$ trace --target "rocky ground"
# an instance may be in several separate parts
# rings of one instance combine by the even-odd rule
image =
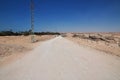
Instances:
[[[77,44],[88,46],[94,48],[98,50],[104,51],[104,52],[113,54],[119,56],[120,56],[120,33],[66,33],[68,34],[64,34],[64,38],[65,37],[73,41],[79,43]]]

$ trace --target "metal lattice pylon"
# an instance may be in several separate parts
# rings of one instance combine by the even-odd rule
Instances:
[[[34,36],[34,2],[35,1],[31,0],[31,42],[33,43],[35,41]]]

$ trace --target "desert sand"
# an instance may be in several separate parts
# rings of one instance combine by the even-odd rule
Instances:
[[[56,38],[46,41],[42,43],[37,47],[33,50],[21,58],[5,66],[0,67],[0,80],[120,80],[120,57],[110,55],[103,52],[98,51],[94,49],[88,48],[81,45],[76,44],[71,41],[66,39],[62,37],[56,37]]]
[[[43,35],[41,36],[35,36],[36,43],[35,41],[35,43],[31,43],[31,36],[0,36],[0,61],[4,59],[4,58],[12,55],[15,54],[23,53],[31,50],[36,46],[38,45],[38,43],[52,38],[55,36],[51,35]]]
[[[114,33],[110,32],[112,33],[68,33],[63,35],[66,35],[66,38],[78,44],[92,48],[105,52],[109,54],[119,56],[120,58],[120,33]]]

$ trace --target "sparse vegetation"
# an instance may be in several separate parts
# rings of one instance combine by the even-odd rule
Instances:
[[[27,36],[31,34],[31,30],[27,31],[14,32],[11,30],[7,31],[2,31],[0,32],[0,36],[18,36],[22,35]],[[60,33],[56,32],[34,32],[35,35],[60,35]]]
[[[60,35],[60,33],[56,32],[36,32],[33,34],[38,35]]]

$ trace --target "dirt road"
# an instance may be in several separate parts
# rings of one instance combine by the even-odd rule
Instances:
[[[17,60],[12,63],[0,68],[0,80],[120,80],[120,58],[116,56],[114,56],[100,52],[96,50],[84,47],[76,44],[70,41],[59,36],[60,37],[57,37],[48,41],[42,43],[36,48],[32,51],[30,52],[20,59]]]

